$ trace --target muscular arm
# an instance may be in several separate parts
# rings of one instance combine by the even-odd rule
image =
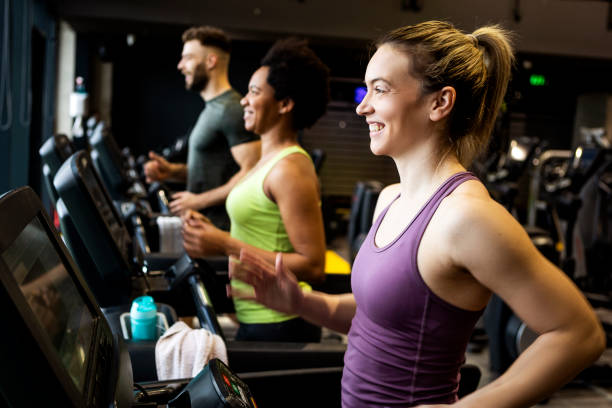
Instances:
[[[300,280],[315,282],[324,280],[325,242],[321,211],[319,204],[318,181],[309,158],[300,154],[294,154],[285,158],[274,166],[264,181],[264,192],[278,205],[281,217],[294,251],[283,255],[283,261]],[[275,263],[276,252],[264,250],[240,241],[224,231],[219,230],[193,213],[189,213],[183,225],[184,247],[190,255],[195,257],[221,254],[238,257],[241,251],[246,249],[264,259],[271,264]]]
[[[172,167],[171,176],[168,178],[181,182],[186,182],[187,180],[187,175],[188,173],[186,164],[180,163],[171,163]]]
[[[540,334],[539,338],[527,349],[500,378],[460,401],[459,406],[527,407],[546,397],[598,358],[605,346],[605,337],[598,321],[585,298],[565,275],[538,252],[523,229],[502,207],[491,201],[476,200],[475,204],[454,215],[461,219],[451,235],[453,244],[452,256],[455,264],[464,267],[483,285],[499,295],[530,328]]]
[[[356,311],[356,304],[353,294],[349,293],[337,295],[332,295],[314,291],[313,292],[305,293],[301,309],[296,313],[305,319],[317,325],[323,326],[341,333],[347,334],[351,326],[351,323]]]
[[[169,162],[163,157],[151,151],[149,154],[149,161],[144,165],[144,169],[147,182],[157,181],[172,180],[183,182],[187,181],[187,165],[180,163],[173,163]]]
[[[292,154],[275,165],[264,181],[264,191],[278,205],[283,223],[295,252],[283,254],[283,263],[301,280],[312,282],[324,280],[325,247],[325,241],[317,177],[309,158],[301,154]],[[227,255],[232,255],[238,257],[242,248],[246,248],[274,264],[276,253],[257,248],[232,238],[228,237],[225,247]]]

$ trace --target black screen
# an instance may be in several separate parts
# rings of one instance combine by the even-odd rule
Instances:
[[[42,224],[38,219],[34,218],[23,230],[16,239],[2,254],[2,259],[12,273],[24,296],[36,317],[47,333],[65,368],[79,390],[83,390],[93,332],[93,318],[74,282],[66,269]]]
[[[104,188],[102,181],[97,176],[94,169],[89,164],[87,156],[84,155],[80,157],[81,163],[80,162],[82,179],[94,202],[111,233],[119,249],[126,260],[130,259],[128,251],[129,247],[129,236],[125,233],[124,226],[111,200],[102,189]]]

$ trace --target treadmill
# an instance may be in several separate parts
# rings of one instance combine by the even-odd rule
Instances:
[[[110,132],[100,123],[91,134],[89,141],[92,147],[91,156],[92,160],[112,198],[120,201],[131,195],[121,195],[121,191],[128,185],[142,184],[138,179],[137,165],[133,158],[120,150]],[[168,198],[171,191],[166,183],[157,181],[150,184],[148,191],[149,202],[158,213],[143,211],[144,205],[133,205],[139,201],[132,195],[131,203],[122,202],[119,207],[121,214],[128,224],[131,230],[142,230],[143,226],[151,248],[160,248],[160,232],[156,220],[157,215],[170,215]],[[344,261],[332,251],[327,251],[326,258],[332,266],[331,270],[326,270],[326,280],[322,283],[313,284],[313,289],[329,293],[346,293],[351,291],[350,284],[350,267],[343,265]],[[225,294],[224,284],[227,280],[227,259],[224,257],[208,258],[209,263],[213,263],[219,277],[220,291]],[[226,311],[233,311],[233,304],[224,296],[213,300],[220,309],[219,312]],[[177,152],[187,146],[187,138],[180,139],[171,149],[164,149]],[[139,214],[141,219],[140,223],[133,221],[133,214]],[[363,199],[367,202],[375,199],[374,195],[368,195]],[[142,164],[147,160],[144,156],[137,161]],[[313,155],[313,160],[317,166],[317,159]],[[371,223],[371,219],[367,219],[367,223]],[[171,153],[164,151],[164,155]],[[362,218],[366,217],[365,213]]]
[[[23,187],[0,196],[0,220],[4,228],[0,231],[0,305],[6,316],[3,344],[0,353],[4,367],[0,372],[0,406],[25,407],[54,406],[84,408],[166,407],[170,408],[191,407],[197,408],[222,407],[253,408],[257,406],[248,386],[224,364],[216,359],[211,360],[195,378],[143,384],[133,384],[130,358],[120,337],[113,333],[92,295],[50,222],[36,194],[28,187]]]
[[[88,288],[43,210],[39,199],[30,188],[22,188],[0,197],[0,221],[3,226],[0,236],[0,304],[4,313],[6,328],[3,332],[3,346],[0,351],[4,367],[0,372],[0,405],[20,407],[48,406],[51,401],[53,406],[78,407],[110,407],[114,401],[117,407],[129,407],[132,399],[132,374],[127,349],[112,332]]]
[[[106,126],[101,122],[93,131],[89,141],[92,148],[91,157],[96,168],[114,200],[122,201],[128,199],[149,199],[156,211],[162,214],[170,214],[167,188],[161,183],[152,183],[147,191],[136,169],[137,165],[135,159],[130,155],[126,158]]]
[[[61,198],[65,203],[85,245],[89,248],[97,270],[82,271],[87,275],[94,273],[112,281],[119,280],[122,284],[95,288],[97,292],[120,291],[133,297],[134,281],[139,282],[137,286],[143,293],[149,293],[156,299],[172,305],[181,316],[197,314],[203,324],[202,316],[213,321],[207,325],[218,327],[218,334],[224,336],[215,317],[217,300],[222,299],[226,302],[224,282],[220,281],[216,270],[223,267],[227,268],[227,264],[211,266],[204,260],[191,260],[185,255],[172,267],[163,272],[144,263],[135,268],[130,266],[129,243],[126,233],[117,220],[118,216],[113,214],[110,201],[85,152],[77,152],[62,166],[55,179],[55,185]],[[338,386],[343,363],[343,357],[346,346],[338,342],[313,343],[249,342],[227,341],[228,358],[233,369],[241,373],[256,371],[325,368],[337,376]],[[172,296],[172,290],[179,278],[187,276],[188,294],[177,288],[176,296]],[[135,378],[153,380],[152,373],[140,369]],[[198,305],[194,312],[193,305]]]
[[[52,202],[58,214],[67,214],[67,210],[62,200],[60,199],[53,183],[54,178],[62,164],[74,153],[74,148],[73,144],[65,134],[56,134],[45,141],[39,150],[42,165],[43,179]],[[60,230],[64,232],[64,239],[73,258],[82,270],[89,270],[94,267],[93,261],[77,234],[74,224],[69,217],[59,217],[60,226]],[[115,304],[122,301],[129,301],[109,292],[110,299],[97,299],[101,304],[108,303]],[[89,281],[88,284],[92,287],[97,287],[101,283],[97,281]]]
[[[26,407],[51,406],[94,408],[101,407],[204,407],[256,407],[253,396],[262,407],[304,407],[316,405],[339,406],[339,367],[329,367],[302,369],[278,369],[271,371],[236,374],[221,362],[213,359],[194,379],[179,379],[160,382],[133,382],[131,361],[125,343],[119,334],[112,330],[81,274],[51,223],[38,197],[29,187],[23,187],[0,196],[0,222],[4,226],[0,232],[0,306],[5,314],[7,330],[3,331],[3,346],[0,350],[3,366],[0,372],[0,406]]]
[[[63,231],[68,243],[79,242],[82,248],[77,259],[87,258],[87,269],[82,268],[85,278],[90,285],[98,302],[110,313],[120,314],[129,308],[129,300],[148,292],[155,292],[157,300],[162,296],[166,299],[178,302],[192,294],[191,308],[187,310],[189,315],[197,315],[202,325],[214,333],[221,334],[216,318],[211,318],[214,312],[196,272],[198,266],[185,256],[178,259],[149,253],[144,231],[136,232],[136,240],[140,245],[134,244],[120,216],[92,164],[88,154],[83,150],[71,156],[61,167],[53,182],[64,206],[57,206],[60,219],[75,227]],[[109,318],[112,324],[117,319]]]
[[[65,134],[56,134],[45,141],[39,150],[39,154],[41,158],[42,164],[43,179],[54,205],[57,201],[59,197],[53,185],[53,178],[65,160],[73,154],[74,150],[71,142]]]
[[[81,274],[46,214],[38,197],[28,186],[0,195],[0,280],[0,306],[3,310],[7,329],[3,331],[3,346],[0,350],[3,368],[0,372],[0,406],[24,407],[53,406],[82,408],[139,407],[194,408],[225,407],[256,408],[258,403],[262,408],[291,407],[296,408],[318,406],[335,407],[340,405],[340,367],[314,367],[302,369],[289,369],[275,366],[274,355],[289,360],[302,353],[314,361],[322,355],[305,344],[281,345],[275,353],[264,345],[251,354],[268,364],[269,371],[238,370],[231,355],[231,343],[227,347],[233,371],[215,358],[194,378],[134,383],[130,358],[121,336],[112,330]],[[467,372],[462,370],[460,396],[475,389],[478,383],[466,384]],[[241,349],[239,344],[233,351],[240,356]]]

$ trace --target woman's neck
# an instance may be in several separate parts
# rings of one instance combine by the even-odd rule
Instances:
[[[434,145],[424,145],[417,149],[414,149],[398,158],[394,158],[398,171],[400,179],[402,197],[407,197],[419,195],[429,196],[447,179],[454,174],[466,170],[460,163],[456,156],[452,151],[445,154],[440,152]]]
[[[262,144],[261,157],[262,161],[275,154],[282,149],[293,145],[297,145],[297,132],[293,129],[282,126],[277,126],[260,135]]]

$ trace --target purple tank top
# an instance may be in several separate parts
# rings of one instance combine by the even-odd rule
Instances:
[[[465,351],[472,331],[482,311],[469,311],[451,305],[434,294],[423,281],[417,266],[417,252],[423,233],[442,200],[464,181],[476,179],[471,173],[463,172],[454,175],[442,184],[401,234],[391,243],[381,248],[376,247],[374,240],[377,230],[388,209],[384,210],[370,230],[355,260],[352,272],[351,284],[357,307],[348,336],[348,347],[345,355],[342,382],[342,406],[346,408],[373,406],[410,406],[426,403],[451,403],[456,401],[459,378],[459,370],[465,359]]]

